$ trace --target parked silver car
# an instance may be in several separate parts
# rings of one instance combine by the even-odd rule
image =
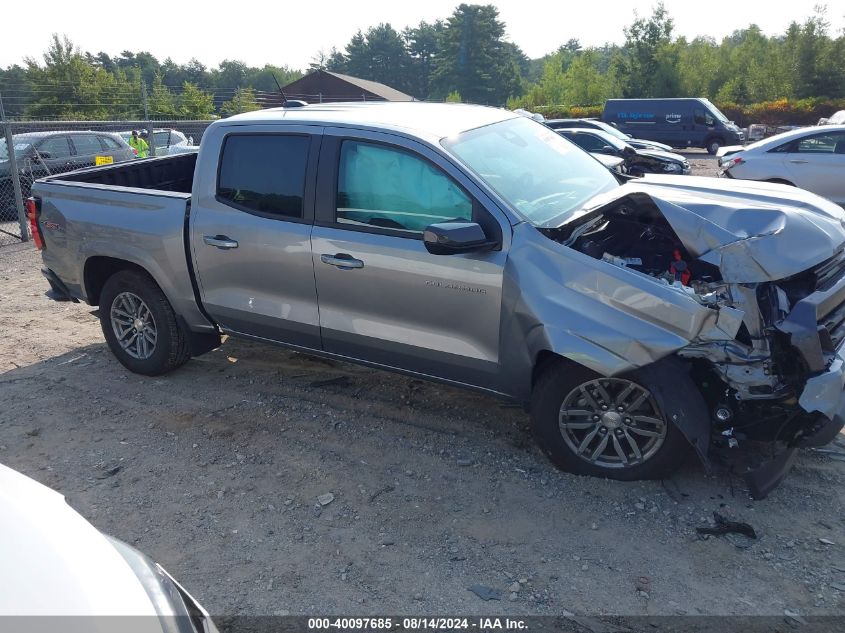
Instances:
[[[747,146],[723,147],[718,153],[722,176],[729,178],[764,181],[797,186],[832,200],[841,206],[845,206],[845,125],[825,125],[801,128],[770,137]]]

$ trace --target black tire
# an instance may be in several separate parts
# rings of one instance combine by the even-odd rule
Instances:
[[[645,460],[638,461],[627,438],[617,436],[621,447],[631,460],[630,465],[620,464],[612,466],[598,464],[579,454],[565,437],[566,432],[561,426],[561,409],[565,399],[579,387],[600,380],[606,385],[615,380],[620,389],[624,381],[631,382],[649,391],[648,385],[638,379],[636,373],[615,379],[606,379],[582,367],[569,363],[557,362],[548,366],[535,383],[532,394],[531,411],[531,420],[534,433],[539,445],[555,465],[565,471],[580,475],[594,476],[626,481],[665,478],[679,467],[689,453],[691,446],[678,428],[660,412],[654,399],[648,400],[658,413],[666,428],[661,442]],[[618,428],[610,433],[622,433],[638,441],[642,438],[626,424],[622,430]],[[599,441],[589,445],[588,453],[601,442],[603,435],[593,436]],[[593,420],[585,418],[584,425]],[[615,413],[611,405],[609,413]],[[585,435],[592,431],[584,430]]]
[[[179,325],[172,307],[158,285],[145,273],[134,270],[124,270],[114,274],[105,282],[100,297],[99,308],[101,327],[108,346],[119,362],[132,372],[149,376],[155,376],[167,373],[182,365],[191,358],[187,338]],[[126,297],[126,293],[139,298],[148,309],[156,335],[152,350],[148,357],[133,357],[120,343],[112,319],[112,308],[120,309],[120,305],[115,303],[119,296]]]
[[[709,155],[715,155],[718,151],[724,144],[724,140],[718,137],[707,139],[705,147]]]

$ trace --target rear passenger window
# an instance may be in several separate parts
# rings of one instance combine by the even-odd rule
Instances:
[[[430,163],[405,151],[375,144],[352,141],[344,141],[341,147],[338,182],[336,219],[337,223],[420,233],[430,224],[455,220],[472,221],[472,201],[456,183]]]
[[[103,152],[98,138],[96,135],[72,135],[71,138],[77,155],[94,155]]]
[[[124,147],[114,139],[110,137],[100,136],[99,138],[102,145],[105,150],[108,151],[118,150]]]
[[[805,138],[800,140],[797,145],[797,151],[801,153],[832,153],[845,154],[845,133],[841,134],[822,134]]]
[[[310,139],[305,136],[283,135],[245,135],[229,135],[225,142],[220,162],[217,195],[219,201],[242,210],[286,218],[302,218],[306,168]]]

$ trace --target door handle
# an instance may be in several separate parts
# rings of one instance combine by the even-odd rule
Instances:
[[[807,164],[808,162],[807,160],[795,159],[790,159],[789,162],[795,164]]]
[[[206,245],[214,246],[220,249],[226,250],[238,248],[238,242],[229,238],[229,237],[222,235],[217,235],[213,236],[204,236],[203,240]]]
[[[353,258],[352,256],[344,253],[334,255],[324,254],[321,255],[321,261],[326,264],[331,265],[343,270],[356,269],[364,268],[364,262],[361,260]]]

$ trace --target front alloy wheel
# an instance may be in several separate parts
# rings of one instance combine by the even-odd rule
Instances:
[[[561,360],[551,363],[540,375],[534,385],[531,403],[531,418],[533,430],[540,446],[553,462],[562,469],[577,474],[624,480],[656,479],[667,476],[682,463],[691,445],[674,423],[667,419],[646,377],[635,372],[620,377],[603,377],[573,363]],[[673,389],[697,389],[688,374],[673,376]]]
[[[588,463],[599,467],[612,469],[629,467],[646,462],[660,449],[666,438],[667,426],[651,393],[643,387],[627,379],[613,378],[604,378],[581,383],[565,397],[560,407],[559,420],[560,433],[571,451]]]
[[[141,298],[131,292],[122,292],[115,297],[111,305],[110,316],[111,324],[118,343],[125,352],[133,358],[141,360],[149,359],[155,351],[157,338],[157,330],[155,320],[150,310]]]

